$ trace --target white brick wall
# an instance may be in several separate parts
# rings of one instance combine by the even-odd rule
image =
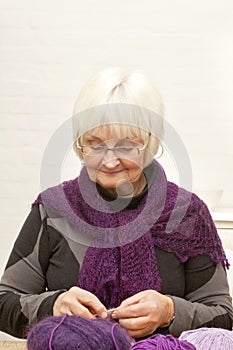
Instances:
[[[229,0],[198,0],[194,2],[183,0],[146,1],[120,0],[116,2],[104,0],[97,1],[57,0],[0,0],[0,148],[1,168],[0,177],[1,193],[0,224],[2,231],[0,241],[0,269],[2,270],[14,240],[29,210],[30,206],[40,189],[40,164],[46,144],[58,126],[70,117],[75,99],[80,87],[92,73],[107,66],[112,65],[141,69],[148,74],[160,90],[165,102],[167,112],[166,117],[175,128],[185,143],[193,165],[194,182],[196,187],[210,187],[221,188],[225,191],[220,206],[225,207],[233,207],[233,136],[233,101],[232,97],[233,73],[233,2]],[[78,168],[78,164],[70,153],[61,172],[61,179],[73,176]],[[170,178],[176,177],[171,169]]]

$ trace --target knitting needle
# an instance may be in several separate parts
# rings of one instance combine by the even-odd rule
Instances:
[[[108,314],[107,318],[110,319],[111,319],[111,316],[113,312],[115,309],[116,308],[112,308],[108,310],[107,309],[107,314]],[[96,317],[100,316],[98,314],[94,314],[95,318]]]

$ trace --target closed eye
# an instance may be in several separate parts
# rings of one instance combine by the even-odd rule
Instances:
[[[101,144],[99,145],[91,146],[92,149],[97,150],[103,150],[107,147],[105,145]]]
[[[117,149],[115,150],[124,151],[132,151],[130,150],[135,149],[135,147],[131,146],[118,146],[113,148]]]
[[[120,140],[116,145],[115,147],[132,147],[130,148],[134,147],[136,147],[139,145],[135,142],[134,142],[126,140]]]

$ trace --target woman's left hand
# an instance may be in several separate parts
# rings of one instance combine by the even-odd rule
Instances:
[[[174,306],[173,302],[171,298],[159,293],[154,290],[146,290],[136,294],[133,296],[128,298],[122,302],[120,306],[116,308],[112,314],[112,318],[118,319],[121,326],[126,329],[129,335],[135,338],[143,337],[153,333],[158,327],[165,327],[170,324],[171,319],[174,315]]]

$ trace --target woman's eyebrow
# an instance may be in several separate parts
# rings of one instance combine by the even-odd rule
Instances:
[[[91,141],[93,140],[102,141],[99,137],[92,135],[89,136],[88,137],[87,135],[86,140]]]
[[[121,138],[111,138],[114,139],[118,140],[118,142],[127,141],[134,143],[140,142],[136,137],[132,137],[132,138],[125,136],[127,137]],[[86,136],[84,140],[87,141],[93,141],[104,142],[107,140],[103,140],[99,137],[94,135],[90,135]]]

